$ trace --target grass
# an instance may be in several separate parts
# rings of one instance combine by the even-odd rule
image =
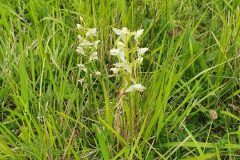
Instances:
[[[30,0],[0,0],[0,69],[0,159],[133,159],[185,159],[197,160],[204,159],[240,159],[240,66],[240,6],[238,0],[160,0],[75,0],[69,1],[50,0],[46,1]],[[110,54],[110,49],[114,48],[117,37],[111,29],[117,28],[128,27],[131,32],[143,28],[144,33],[140,41],[141,47],[148,47],[149,51],[145,55],[142,65],[137,67],[131,75],[125,74],[113,76],[110,69],[117,60]],[[75,52],[78,45],[77,36],[80,32],[76,27],[76,23],[91,28],[97,28],[98,32],[97,38],[101,41],[97,50],[99,61],[89,62]],[[122,94],[121,89],[129,86],[132,82],[129,78],[133,78],[147,88],[142,93],[136,92]],[[78,67],[78,63],[85,63],[89,72],[85,73]],[[129,42],[129,49],[134,46],[133,42]],[[94,71],[100,71],[101,75],[95,75]],[[84,78],[84,83],[79,83],[80,78]],[[215,113],[217,117],[213,118],[211,113]]]

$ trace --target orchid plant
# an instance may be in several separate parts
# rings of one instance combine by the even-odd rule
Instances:
[[[134,106],[128,104],[129,100],[131,96],[130,92],[142,92],[146,89],[140,82],[139,73],[141,70],[141,65],[143,61],[143,57],[148,50],[148,48],[144,48],[140,47],[140,39],[144,31],[143,29],[137,30],[139,31],[133,32],[130,31],[125,27],[121,29],[113,28],[113,32],[118,36],[113,48],[109,51],[114,61],[113,67],[109,70],[118,78],[120,78],[120,84],[121,84],[118,98],[116,108],[114,122],[114,127],[118,133],[125,135],[123,136],[130,140],[133,139],[135,127],[134,122],[135,121],[134,117],[135,111]],[[124,120],[122,114],[126,114],[128,118]],[[121,129],[126,128],[123,124],[130,124],[126,125],[128,129],[124,131]]]
[[[90,75],[92,75],[94,71],[94,74],[94,75],[99,76],[101,73],[99,71],[91,70],[90,64],[98,60],[98,54],[97,50],[100,42],[101,41],[97,39],[97,29],[95,28],[88,28],[84,27],[79,24],[77,24],[77,28],[79,32],[78,37],[77,35],[78,45],[75,51],[80,56],[78,56],[80,59],[80,63],[76,65],[80,70],[81,71],[86,72],[84,73],[90,72]],[[80,79],[77,81],[82,85],[84,81],[84,77]]]
[[[140,43],[140,39],[144,31],[143,29],[133,32],[130,31],[125,27],[121,29],[113,28],[113,32],[118,36],[113,46],[115,47],[110,50],[111,59],[112,58],[114,63],[110,69],[111,74],[119,80],[120,84],[120,88],[119,95],[116,99],[117,103],[116,103],[114,123],[114,128],[121,134],[123,134],[127,137],[133,137],[134,127],[134,110],[133,106],[128,107],[124,104],[127,104],[129,99],[131,99],[131,93],[144,92],[145,88],[140,82],[139,73],[141,70],[141,65],[143,61],[143,57],[148,50],[148,48],[142,48]],[[78,45],[75,52],[79,55],[80,63],[76,66],[84,73],[88,73],[92,74],[94,71],[96,76],[102,75],[100,71],[96,71],[96,66],[93,71],[91,68],[91,64],[98,60],[98,55],[97,51],[99,43],[100,42],[97,38],[97,28],[86,28],[77,23],[77,28],[80,34],[77,36],[78,41]],[[123,123],[130,123],[129,132],[125,133],[121,131],[124,127]],[[127,119],[122,119],[122,113],[129,115]],[[84,84],[84,75],[83,78],[79,79],[79,83]],[[114,110],[114,108],[111,109]]]

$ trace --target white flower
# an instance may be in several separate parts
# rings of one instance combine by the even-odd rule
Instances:
[[[115,55],[113,56],[119,55],[119,52],[121,52],[117,49],[114,48],[110,50],[110,55]]]
[[[110,50],[110,55],[116,56],[119,57],[122,62],[126,61],[125,60],[125,57],[123,49],[116,49],[114,48]]]
[[[112,74],[117,74],[119,72],[120,68],[113,68],[109,69],[114,73]]]
[[[101,74],[101,72],[97,71],[95,73],[96,76],[100,76]]]
[[[87,41],[89,40],[85,40],[78,45],[83,46],[93,46],[96,50],[98,46],[98,45],[100,41],[101,40],[98,40],[93,42]]]
[[[124,62],[120,63],[117,63],[113,65],[118,68],[122,68],[126,70],[127,72],[131,73],[132,72],[132,68],[131,67],[129,64],[130,63]]]
[[[125,61],[125,55],[123,50],[121,48],[119,55],[120,60],[123,62]]]
[[[94,48],[97,49],[98,45],[100,41],[101,40],[96,40],[93,44]]]
[[[97,31],[96,28],[92,28],[94,29],[90,29],[86,32],[86,36],[90,36],[91,35],[96,36]]]
[[[141,64],[143,60],[143,57],[142,57],[148,50],[148,48],[140,48],[139,50],[138,48],[138,52],[137,55],[138,53],[138,58],[136,59],[137,63],[140,63]]]
[[[78,45],[83,46],[92,46],[94,44],[90,42],[91,41],[85,40],[83,42]]]
[[[118,35],[123,41],[126,41],[126,35],[130,33],[129,32],[127,28],[125,27],[124,27],[121,29],[113,28],[113,30],[117,36]]]
[[[120,49],[118,48],[123,48],[124,47],[124,43],[120,41],[117,43],[117,48]]]
[[[87,72],[87,68],[82,64],[77,64],[77,67],[79,67],[81,71],[82,70],[85,72]]]
[[[138,49],[138,57],[142,57],[148,50],[148,48],[142,48]]]
[[[144,29],[142,29],[138,30],[135,34],[135,38],[134,36],[135,40],[138,40],[142,35],[144,31]]]
[[[82,85],[84,82],[84,78],[80,79],[77,81]]]
[[[89,61],[99,60],[98,59],[97,52],[93,52],[89,57]]]
[[[133,84],[135,85],[131,85],[130,87],[125,90],[125,93],[134,91],[138,91],[143,92],[145,88],[142,84]]]
[[[83,37],[81,35],[79,35],[77,36],[78,40],[81,40],[79,41],[83,40]]]
[[[79,24],[76,24],[77,28],[77,29],[81,29],[83,27]]]
[[[75,50],[77,53],[85,56],[85,53],[83,48],[81,47],[77,47],[77,49]]]
[[[140,57],[136,59],[136,62],[140,64],[143,62],[143,57]]]
[[[113,32],[114,31],[116,35],[120,36],[125,35],[129,33],[128,29],[125,27],[124,27],[121,29],[113,28]]]

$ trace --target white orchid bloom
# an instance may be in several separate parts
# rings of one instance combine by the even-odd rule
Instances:
[[[96,36],[97,30],[96,28],[92,28],[94,29],[90,29],[86,32],[86,36],[90,36],[91,35]]]
[[[87,68],[82,64],[77,64],[77,67],[79,67],[81,71],[82,70],[85,72],[87,72]]]
[[[127,72],[131,73],[132,71],[132,69],[129,63],[125,62],[121,62],[123,63],[117,63],[113,65],[118,68],[122,68],[126,70]]]
[[[110,50],[110,55],[116,56],[119,57],[122,62],[126,61],[125,60],[125,55],[123,49],[118,49],[114,48]]]
[[[86,56],[83,48],[81,47],[77,47],[77,49],[75,51],[79,54]]]
[[[131,85],[130,87],[125,90],[125,93],[136,91],[138,91],[142,92],[146,89],[145,88],[142,84],[133,84],[135,85]]]
[[[98,59],[97,52],[93,52],[89,57],[89,61],[99,60]]]
[[[144,29],[142,29],[138,30],[135,34],[135,37],[134,37],[136,41],[141,37],[144,31]]]
[[[120,51],[118,49],[114,48],[110,50],[110,55],[116,56],[120,54],[119,53]]]
[[[120,41],[117,43],[117,48],[120,49],[120,48],[124,48],[124,43]]]
[[[125,55],[123,50],[120,50],[120,52],[119,57],[122,62],[125,62]]]
[[[77,29],[81,29],[83,27],[79,24],[76,24],[77,28]]]
[[[101,72],[97,71],[95,73],[96,76],[100,76],[101,74]]]
[[[79,82],[82,86],[84,82],[84,78],[80,79],[78,81],[78,84]]]
[[[113,67],[115,68],[112,68],[109,70],[113,72],[113,74],[118,74],[118,73],[120,69],[120,68]]]
[[[100,40],[96,40],[93,44],[94,48],[97,49],[98,47],[99,42],[100,44]]]
[[[113,28],[114,33],[119,36],[125,35],[129,33],[128,29],[125,27],[124,27],[121,29]]]
[[[120,37],[124,42],[126,39],[127,34],[129,34],[129,32],[127,28],[125,27],[124,27],[121,29],[113,28],[114,33]]]
[[[150,49],[146,48],[142,48],[138,49],[138,57],[141,57]]]
[[[135,62],[139,63],[140,65],[143,61],[143,57],[140,57],[136,59]]]
[[[78,45],[83,46],[92,46],[93,44],[93,43],[87,40],[84,40],[83,42]]]
[[[83,39],[84,38],[80,35],[77,36],[77,37],[79,41],[82,41]]]

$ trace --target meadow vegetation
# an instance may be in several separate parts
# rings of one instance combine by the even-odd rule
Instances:
[[[240,160],[240,4],[239,0],[60,0],[0,0],[0,7],[0,156],[0,160],[15,159],[77,159],[121,159],[202,160],[208,159],[219,160],[227,159]]]

